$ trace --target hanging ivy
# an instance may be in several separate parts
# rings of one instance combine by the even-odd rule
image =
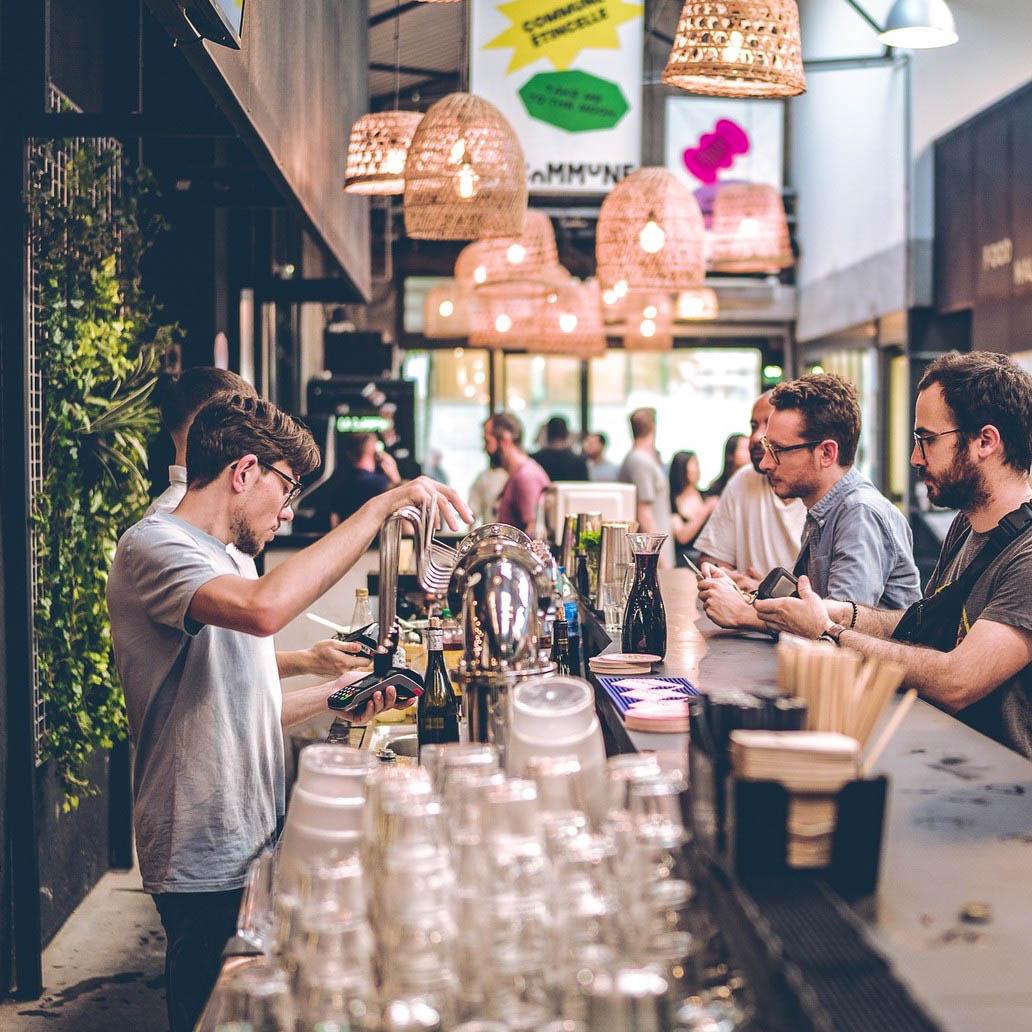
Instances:
[[[151,397],[160,360],[175,330],[154,325],[155,306],[140,290],[140,260],[161,222],[144,211],[151,188],[147,175],[121,181],[119,152],[106,140],[56,141],[34,148],[28,194],[37,298],[37,360],[42,386],[42,487],[32,501],[38,593],[34,617],[39,679],[47,715],[43,757],[54,761],[66,792],[66,810],[97,789],[86,781],[84,768],[96,748],[109,748],[127,732],[123,698],[113,660],[105,596],[106,578],[120,534],[140,517],[148,502],[147,445],[159,422]]]

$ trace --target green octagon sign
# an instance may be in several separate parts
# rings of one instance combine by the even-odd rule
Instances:
[[[610,129],[617,125],[629,109],[628,102],[617,84],[582,71],[567,71],[535,74],[518,92],[526,110],[530,117],[573,133]]]

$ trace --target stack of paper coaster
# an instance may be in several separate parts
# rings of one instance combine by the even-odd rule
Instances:
[[[651,672],[653,664],[660,662],[661,656],[646,654],[620,653],[608,653],[599,655],[590,659],[589,664],[591,671],[597,674],[609,676],[647,674]]]

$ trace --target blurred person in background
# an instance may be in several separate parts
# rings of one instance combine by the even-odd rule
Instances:
[[[365,503],[402,483],[402,479],[394,459],[384,448],[374,433],[356,433],[348,435],[342,443],[342,464],[334,474],[328,489],[331,499],[330,526],[335,527],[359,510]]]
[[[426,473],[432,479],[440,483],[447,485],[449,482],[447,474],[443,467],[443,456],[440,450],[435,449],[430,452]]]
[[[700,466],[695,451],[678,451],[671,459],[669,476],[671,507],[671,531],[675,544],[675,558],[677,566],[686,566],[682,553],[689,551],[718,503],[718,498],[705,495],[699,490]]]
[[[655,444],[656,430],[656,412],[654,408],[639,408],[632,412],[629,420],[633,443],[620,468],[620,481],[634,485],[636,490],[636,519],[641,533],[667,535],[660,557],[660,566],[666,568],[673,567],[675,551],[670,535],[671,519],[670,488],[667,475],[659,461]]]
[[[484,425],[484,446],[489,455],[497,452],[508,477],[499,499],[497,517],[499,522],[508,524],[529,533],[534,526],[538,501],[545,488],[550,482],[548,475],[537,462],[526,453],[522,447],[524,430],[521,421],[509,412],[500,412],[490,417]]]
[[[585,481],[589,480],[587,460],[573,449],[568,424],[563,416],[552,416],[545,425],[545,445],[531,456],[548,475],[551,481]]]
[[[703,560],[726,570],[739,586],[746,590],[754,590],[769,571],[778,566],[791,569],[799,552],[807,511],[800,499],[779,499],[761,468],[765,453],[762,443],[773,408],[770,399],[772,391],[766,391],[754,404],[750,419],[749,451],[751,463],[732,476],[710,518],[694,543]]]
[[[746,435],[739,433],[733,433],[727,439],[724,446],[724,457],[722,471],[706,490],[706,496],[720,497],[731,478],[737,471],[750,464],[750,450],[749,439]]]
[[[483,428],[488,467],[479,473],[470,488],[469,505],[474,517],[476,526],[492,523],[496,520],[499,499],[508,479],[508,474],[502,464],[501,452],[497,449],[493,452],[486,451],[488,420]]]
[[[619,480],[619,465],[607,459],[605,454],[608,444],[608,440],[605,434],[600,432],[590,432],[584,438],[582,448],[588,467],[589,479],[594,482],[615,482]]]

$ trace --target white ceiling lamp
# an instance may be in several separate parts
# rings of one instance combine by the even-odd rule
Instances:
[[[943,47],[956,44],[959,39],[952,14],[945,0],[896,0],[889,12],[884,30],[879,34],[879,39],[887,46],[908,49],[926,49]]]

